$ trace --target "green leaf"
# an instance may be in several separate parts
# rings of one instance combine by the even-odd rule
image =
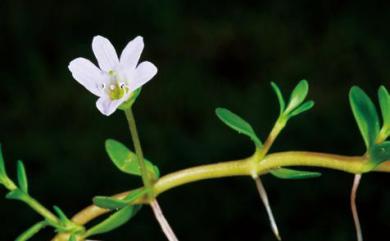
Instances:
[[[77,241],[77,238],[75,234],[72,234],[69,238],[69,240],[67,241]]]
[[[22,161],[18,161],[17,164],[17,173],[18,183],[20,188],[23,192],[28,193],[28,182],[26,173],[24,165]]]
[[[119,209],[124,207],[128,205],[128,202],[118,199],[110,197],[102,196],[97,196],[93,198],[93,201],[96,206],[107,209]]]
[[[146,193],[148,191],[145,189],[138,189],[136,190],[135,190],[129,193],[123,200],[127,202],[128,203],[130,203],[134,201]]]
[[[102,208],[109,209],[118,209],[132,204],[132,202],[139,198],[146,193],[146,189],[138,189],[129,193],[125,198],[121,199],[114,198],[112,197],[102,196],[98,196],[93,199],[94,204]]]
[[[283,168],[279,168],[271,171],[269,172],[274,176],[278,178],[285,179],[300,179],[313,178],[321,176],[321,173],[317,172],[304,171],[300,171],[291,169]]]
[[[280,114],[281,116],[285,109],[285,101],[283,97],[282,93],[280,89],[277,85],[276,83],[272,82],[271,81],[271,85],[273,89],[277,96],[280,108]]]
[[[72,222],[70,220],[62,210],[57,206],[53,206],[53,208],[59,218],[62,223]]]
[[[4,162],[2,150],[1,143],[0,145],[0,184],[5,185],[3,186],[9,190],[13,190],[18,187],[14,184],[12,180],[11,181],[7,175]]]
[[[88,237],[94,235],[108,232],[113,230],[121,226],[130,220],[139,210],[141,206],[136,205],[138,206],[128,206],[123,208],[116,212],[100,223],[91,228],[86,232],[85,237]]]
[[[383,86],[381,86],[378,91],[378,96],[381,110],[383,119],[383,126],[386,126],[386,128],[390,129],[390,95],[386,88]]]
[[[216,114],[221,121],[231,128],[237,131],[241,134],[243,134],[249,137],[255,144],[258,148],[262,148],[262,143],[255,133],[255,132],[249,123],[236,114],[224,108],[217,108],[216,110]]]
[[[24,232],[15,239],[15,241],[26,241],[33,237],[36,234],[42,229],[47,226],[47,222],[46,221],[42,221],[37,223]]]
[[[118,107],[119,109],[124,110],[128,109],[132,107],[136,100],[139,96],[141,92],[142,88],[137,88],[139,89],[134,90],[129,99],[123,103]]]
[[[288,113],[292,111],[302,103],[306,97],[308,93],[309,86],[307,81],[305,80],[301,80],[294,89],[291,94],[290,97],[289,103],[286,110],[286,113]]]
[[[379,132],[379,120],[377,112],[375,107],[373,103],[363,90],[356,86],[355,86],[350,89],[349,96],[350,103],[354,116],[364,140],[367,149],[370,149],[375,142],[375,140]]]
[[[25,201],[27,197],[27,194],[19,189],[17,189],[10,191],[6,196],[7,200],[8,199],[16,200]]]
[[[371,148],[370,153],[371,161],[375,164],[374,168],[375,167],[381,163],[386,161],[390,161],[390,141],[386,141],[382,143],[375,145]]]
[[[312,100],[304,102],[302,105],[301,105],[295,109],[288,115],[290,119],[292,117],[300,114],[311,109],[314,105],[314,101],[310,101]]]
[[[110,158],[117,167],[119,169],[123,172],[134,175],[141,176],[141,172],[140,167],[138,163],[138,158],[136,154],[128,149],[125,145],[117,141],[112,139],[108,139],[105,143],[106,150]],[[158,168],[149,161],[145,159],[145,164],[148,171],[153,174],[155,178],[158,178],[160,174]]]
[[[1,180],[7,177],[6,170],[5,171],[5,166],[3,156],[1,143],[0,146],[0,183],[1,181]]]

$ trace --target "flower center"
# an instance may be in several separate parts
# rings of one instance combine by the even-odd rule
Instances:
[[[116,72],[114,71],[109,71],[110,81],[109,85],[107,86],[103,85],[103,87],[106,91],[106,92],[112,100],[116,100],[120,99],[128,92],[128,88],[127,87],[123,81],[120,81],[120,79]]]

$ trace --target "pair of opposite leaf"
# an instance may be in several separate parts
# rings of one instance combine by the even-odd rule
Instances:
[[[271,85],[277,96],[280,107],[280,113],[276,124],[284,126],[289,119],[306,111],[312,108],[314,104],[312,100],[305,101],[309,88],[307,80],[302,80],[297,85],[292,92],[287,106],[281,91],[279,87],[275,83],[271,82]],[[225,108],[216,108],[216,114],[221,121],[228,126],[239,133],[245,135],[250,138],[255,145],[257,150],[261,150],[263,148],[263,144],[250,124],[238,115]],[[283,179],[300,179],[317,177],[321,175],[320,173],[316,172],[300,171],[284,168],[280,168],[269,171],[274,176]]]
[[[94,204],[102,208],[112,210],[115,212],[100,223],[90,228],[79,236],[84,238],[108,232],[113,230],[123,225],[133,218],[138,212],[143,205],[135,205],[134,202],[146,194],[147,190],[140,188],[131,192],[124,198],[120,199],[104,196],[98,196],[93,199]],[[121,171],[125,173],[137,176],[141,176],[141,172],[137,156],[134,152],[130,151],[125,145],[115,140],[108,139],[105,144],[106,150],[110,158],[116,167]],[[149,161],[145,159],[146,168],[150,176],[156,181],[160,175],[159,168]],[[77,240],[77,234],[75,234],[70,237],[69,241],[73,241]]]
[[[111,139],[107,139],[105,145],[106,151],[111,160],[118,169],[124,173],[137,176],[141,176],[141,170],[139,164],[137,155],[133,152],[128,149],[125,145],[118,141]],[[112,210],[116,210],[124,208],[128,206],[132,206],[134,201],[146,194],[147,190],[143,188],[141,188],[133,191],[124,198],[120,199],[104,196],[98,196],[93,199],[94,203],[99,207]],[[159,168],[148,160],[145,159],[145,165],[149,175],[153,180],[157,180],[160,176]]]
[[[351,88],[349,95],[350,103],[353,113],[366,147],[366,153],[368,154],[370,161],[367,172],[373,169],[383,162],[390,160],[390,141],[386,141],[386,140],[390,134],[390,94],[384,86],[381,86],[378,91],[378,97],[382,118],[382,128],[380,125],[380,119],[376,108],[373,102],[363,90],[355,86]]]

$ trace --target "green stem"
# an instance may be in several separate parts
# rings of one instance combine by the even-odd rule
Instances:
[[[14,182],[7,177],[4,181],[4,185],[10,192],[15,191],[20,191],[22,194],[21,198],[17,199],[25,203],[29,206],[35,211],[43,217],[50,223],[55,225],[58,224],[59,226],[59,221],[57,217],[50,211],[41,204],[27,193],[23,192],[18,188]]]
[[[157,195],[175,187],[185,184],[201,180],[210,179],[233,176],[253,176],[253,172],[261,175],[266,173],[273,169],[288,166],[304,166],[319,167],[333,169],[355,174],[366,172],[370,170],[369,160],[364,156],[344,156],[331,154],[311,152],[289,151],[291,152],[282,152],[270,154],[266,156],[260,161],[257,158],[257,154],[248,158],[234,161],[205,165],[189,168],[166,175],[160,178],[154,185],[154,190]],[[383,166],[383,170],[380,165],[377,170],[382,170],[390,173],[390,168],[384,165]],[[257,166],[252,164],[257,160]]]
[[[28,240],[34,236],[36,234],[42,229],[46,227],[47,226],[47,222],[46,221],[42,221],[37,223],[31,227],[23,233],[17,237],[15,241],[24,241]]]
[[[258,161],[262,160],[264,156],[268,153],[272,145],[276,139],[277,137],[286,125],[287,120],[283,115],[279,117],[272,129],[265,142],[264,143],[263,147],[259,150],[256,153]]]
[[[319,167],[343,171],[348,173],[357,174],[363,173],[371,170],[370,162],[366,156],[346,156],[331,154],[312,152],[303,152],[291,151],[289,152],[282,152],[270,154],[266,156],[255,166],[255,170],[258,175],[265,174],[273,169],[288,166],[302,166]],[[219,178],[237,176],[252,176],[254,166],[253,165],[254,159],[258,161],[255,155],[248,158],[238,160],[198,166],[189,168],[171,173],[162,177],[153,185],[153,189],[156,196],[176,187],[186,184],[202,180]],[[108,212],[108,210],[92,205],[77,213],[72,219],[73,222],[80,225],[84,225],[90,221]],[[376,167],[375,171],[386,172],[390,173],[390,160]],[[52,241],[67,241],[67,234],[59,234]],[[116,198],[121,199],[127,196],[130,192],[126,192],[115,195]],[[145,199],[135,200],[135,203],[145,203]]]
[[[141,170],[142,178],[144,185],[147,190],[151,190],[151,180],[149,177],[148,171],[147,171],[143,155],[143,153],[138,133],[136,123],[132,109],[133,108],[129,108],[125,110],[125,114],[127,119],[131,135],[135,150],[136,154],[138,158],[139,165]]]
[[[50,211],[42,205],[36,200],[29,195],[27,193],[25,197],[23,197],[23,201],[27,204],[34,210],[47,220],[50,224],[59,225],[59,221],[57,217]]]
[[[269,151],[272,145],[282,130],[286,126],[287,119],[280,115],[268,136],[261,149],[257,149],[254,155],[255,156],[254,161],[254,165],[263,160],[263,158]],[[266,209],[270,222],[272,230],[278,240],[281,240],[280,234],[273,214],[268,197],[266,190],[255,168],[253,168],[252,177],[255,181],[258,192],[263,203]]]

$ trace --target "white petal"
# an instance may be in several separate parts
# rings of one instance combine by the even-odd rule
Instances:
[[[102,95],[101,94],[101,91],[100,86],[103,82],[104,76],[100,69],[95,66],[92,62],[84,58],[77,58],[70,62],[70,63],[68,67],[72,74],[73,78],[86,88],[88,90],[92,93],[98,96]]]
[[[108,116],[115,112],[116,109],[124,102],[128,99],[131,93],[128,93],[121,98],[122,99],[113,100],[108,96],[103,96],[98,99],[96,103],[96,105],[99,111],[103,114],[107,116]]]
[[[118,57],[114,47],[113,46],[109,40],[101,36],[95,36],[93,39],[92,44],[92,48],[99,65],[101,70],[108,72],[109,71],[115,69],[113,68],[119,64],[119,62]]]
[[[135,68],[139,60],[144,47],[144,44],[143,39],[141,36],[137,36],[137,37],[128,43],[122,52],[120,58],[120,62],[123,67],[128,68]]]
[[[141,63],[137,66],[137,67],[134,74],[134,79],[130,79],[129,84],[129,91],[133,91],[137,89],[146,83],[150,80],[156,75],[157,71],[157,67],[153,64],[150,62],[146,61]]]

